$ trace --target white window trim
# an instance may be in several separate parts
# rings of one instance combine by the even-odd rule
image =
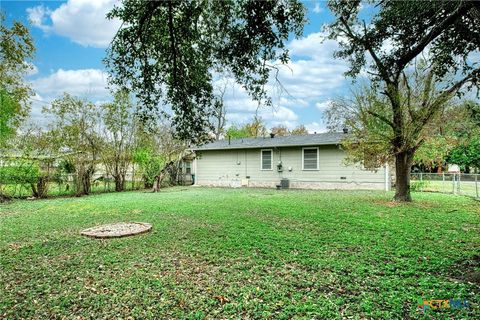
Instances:
[[[273,149],[261,149],[260,166],[260,170],[263,171],[273,171]],[[271,155],[271,168],[269,169],[263,169],[263,152],[266,151],[270,151]]]
[[[302,149],[302,171],[318,171],[319,169],[319,148],[317,147],[305,147],[303,148]],[[304,150],[312,150],[315,149],[317,150],[317,168],[315,169],[305,169],[304,166]]]

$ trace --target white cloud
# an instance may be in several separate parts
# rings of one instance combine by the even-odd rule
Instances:
[[[325,125],[317,122],[312,122],[305,125],[305,126],[309,133],[318,133],[327,132],[327,129]]]
[[[46,20],[46,19],[51,13],[50,9],[49,9],[42,5],[39,6],[34,7],[30,8],[27,8],[26,12],[27,11],[30,22],[35,26],[39,28],[45,32],[49,32],[51,28],[51,27],[45,24]]]
[[[342,74],[349,68],[346,62],[334,58],[333,53],[339,47],[334,40],[325,40],[323,33],[317,32],[300,39],[292,40],[287,47],[290,52],[292,59],[287,66],[281,66],[278,75],[282,88],[277,85],[273,76],[266,88],[273,101],[275,112],[267,107],[261,107],[257,113],[270,125],[284,124],[290,127],[316,119],[322,120],[322,114],[333,96],[341,95],[348,81]],[[244,123],[252,120],[258,106],[257,102],[251,100],[244,89],[239,84],[235,84],[225,91],[224,100],[227,110],[227,118],[230,123]],[[316,131],[326,131],[325,127],[316,122],[309,123],[311,132]],[[294,110],[301,113],[301,118]]]
[[[227,120],[231,123],[246,123],[252,121],[256,112],[269,127],[273,122],[290,121],[297,121],[299,118],[295,112],[289,108],[284,106],[274,107],[261,106],[259,107],[257,102],[253,101],[245,94],[245,96],[241,98],[237,97],[236,99],[229,99],[225,100],[225,104],[227,107]]]
[[[273,108],[263,107],[263,108],[259,110],[259,115],[264,119],[267,121],[294,121],[298,120],[298,116],[295,112],[288,108],[284,107]]]
[[[106,15],[113,7],[117,0],[97,0],[93,1],[83,0],[70,0],[54,10],[47,8],[42,5],[27,9],[28,16],[33,25],[48,33],[52,33],[69,38],[74,42],[84,46],[103,47],[107,47],[121,24],[118,19],[110,20],[106,19]]]
[[[42,112],[43,107],[48,106],[52,100],[61,96],[64,92],[93,101],[110,101],[111,97],[107,85],[107,74],[98,69],[66,70],[60,69],[47,76],[38,78],[30,82],[35,92],[35,96],[31,98],[31,118],[33,122],[42,126],[46,125],[49,120]]]
[[[317,102],[315,105],[315,106],[319,111],[323,112],[330,106],[332,102],[331,100],[326,100],[328,101],[321,102]]]
[[[308,101],[305,99],[296,98],[288,97],[280,97],[280,98],[277,102],[279,106],[282,106],[296,108],[301,108],[308,107],[309,105]]]
[[[42,96],[37,93],[36,92],[34,96],[30,98],[31,108],[29,122],[37,125],[41,127],[46,127],[49,122],[51,119],[50,117],[42,113],[43,107],[48,106],[51,101],[46,99]]]
[[[288,48],[292,56],[306,56],[310,59],[314,59],[324,61],[338,61],[337,59],[333,59],[333,53],[338,47],[337,42],[333,40],[326,38],[326,34],[322,32],[318,32],[316,33],[312,33],[305,37],[298,39],[294,39],[288,44]]]
[[[316,14],[317,12],[317,14],[322,12],[323,10],[323,9],[318,2],[316,2],[314,7],[313,10]]]
[[[292,98],[310,103],[329,96],[344,85],[347,81],[342,74],[348,69],[347,62],[333,58],[333,53],[338,47],[336,42],[332,40],[325,40],[322,32],[313,33],[304,38],[292,40],[288,46],[292,59],[286,67],[282,67],[279,73],[279,79]]]
[[[73,95],[100,99],[108,95],[107,83],[108,75],[101,70],[96,69],[64,70],[60,69],[48,76],[36,79],[32,81],[32,85],[35,91],[46,96],[56,96],[60,95],[64,92],[67,92]]]

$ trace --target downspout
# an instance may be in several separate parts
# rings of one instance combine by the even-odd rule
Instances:
[[[245,179],[246,179],[248,175],[247,160],[247,149],[244,149],[244,155],[245,159],[244,163],[245,169]]]
[[[193,172],[195,179],[194,177],[194,181],[193,185],[196,186],[198,182],[197,165],[197,159],[196,154],[193,161],[193,166],[194,174]]]

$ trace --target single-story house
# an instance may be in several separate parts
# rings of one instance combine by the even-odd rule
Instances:
[[[275,187],[283,181],[284,185],[293,188],[338,189],[390,189],[390,178],[388,165],[381,168],[367,169],[360,165],[348,165],[344,164],[345,152],[341,147],[341,142],[344,137],[345,133],[322,133],[319,134],[280,136],[219,140],[191,148],[195,153],[193,164],[194,184],[202,186],[223,186],[238,187],[242,186],[259,187]]]

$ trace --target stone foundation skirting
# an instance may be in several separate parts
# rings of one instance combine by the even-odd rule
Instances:
[[[385,186],[385,182],[327,182],[305,181],[298,181],[290,180],[290,189],[306,189],[329,190],[384,190]],[[222,180],[200,180],[196,182],[195,186],[224,187],[238,188],[243,187],[266,188],[276,188],[276,185],[280,183],[280,181],[253,181],[251,180],[247,181],[239,179],[228,180],[224,179]]]

